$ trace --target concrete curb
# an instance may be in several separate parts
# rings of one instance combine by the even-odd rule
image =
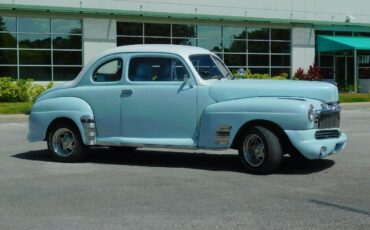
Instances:
[[[0,123],[11,123],[16,122],[14,123],[28,122],[28,115],[24,114],[7,114],[5,115],[0,115]],[[341,103],[341,105],[344,110],[347,109],[352,109],[369,108],[370,110],[370,102],[360,102],[358,103]]]

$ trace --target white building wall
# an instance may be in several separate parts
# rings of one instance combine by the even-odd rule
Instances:
[[[294,76],[294,74],[298,68],[302,68],[306,70],[314,63],[315,55],[315,37],[313,28],[293,28],[292,31],[292,61],[291,59],[292,71],[291,76]]]
[[[257,1],[253,0],[210,0],[206,1],[192,0],[126,0],[65,0],[61,1],[49,0],[0,0],[0,3],[15,8],[20,7],[39,8],[43,6],[51,9],[64,7],[82,11],[105,10],[108,12],[127,12],[156,13],[165,16],[170,14],[199,15],[206,15],[218,17],[233,17],[253,19],[274,20],[308,21],[345,23],[348,14],[352,16],[351,23],[359,23],[370,24],[370,1],[366,0],[354,0],[350,1],[344,0],[264,0]]]

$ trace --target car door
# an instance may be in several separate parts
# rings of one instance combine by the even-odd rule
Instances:
[[[196,115],[197,99],[197,88],[192,75],[185,63],[181,58],[175,55],[165,54],[132,54],[127,56],[126,62],[127,64],[126,84],[122,87],[121,100],[121,133],[123,138],[136,138],[136,140],[131,139],[139,144],[178,145],[194,145],[194,141],[197,127]]]

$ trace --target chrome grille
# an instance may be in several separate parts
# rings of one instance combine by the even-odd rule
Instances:
[[[341,132],[340,131],[335,129],[336,130],[320,130],[315,133],[315,138],[318,139],[324,139],[335,138],[339,138],[341,134]]]
[[[318,127],[319,129],[334,128],[339,128],[340,124],[340,113],[338,112],[329,112],[327,113],[321,113],[319,117],[318,118]]]

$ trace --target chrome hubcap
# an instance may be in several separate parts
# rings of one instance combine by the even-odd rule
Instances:
[[[72,154],[75,149],[76,145],[76,138],[72,131],[66,128],[62,128],[57,130],[54,134],[52,139],[52,143],[53,151],[60,156],[65,157],[67,157]]]
[[[244,139],[243,148],[243,154],[245,159],[251,166],[256,167],[260,166],[263,162],[265,158],[265,148],[263,142],[259,136],[255,134],[250,134]]]

